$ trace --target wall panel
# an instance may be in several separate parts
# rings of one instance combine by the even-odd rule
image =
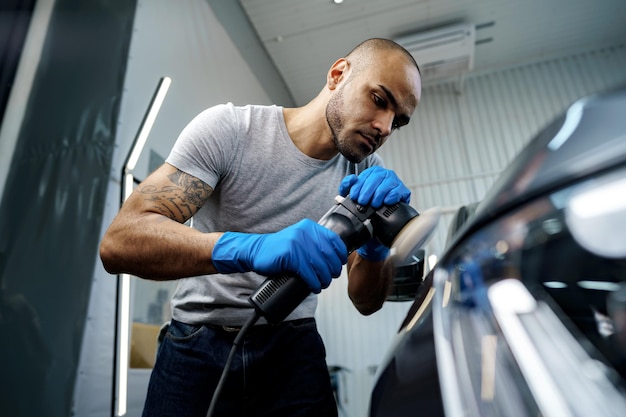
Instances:
[[[30,45],[42,54],[28,65],[20,67],[22,81],[31,81],[27,98],[11,103],[26,106],[9,113],[22,119],[16,125],[15,147],[8,172],[0,213],[0,382],[0,403],[2,416],[38,416],[61,417],[72,415],[73,393],[79,372],[79,354],[87,325],[91,319],[88,313],[88,300],[99,240],[116,131],[135,6],[135,0],[115,0],[104,2],[77,2],[69,0],[58,0],[54,2],[38,2],[31,34],[46,35],[41,48]]]

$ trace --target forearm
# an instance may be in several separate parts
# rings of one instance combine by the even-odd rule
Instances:
[[[120,216],[113,222],[103,238],[100,248],[100,255],[105,269],[111,274],[126,273],[148,279],[159,280],[167,280],[216,273],[211,260],[212,250],[221,233],[203,233],[156,213],[146,213],[139,215]]]
[[[222,233],[202,233],[184,225],[201,207],[213,191],[210,187],[198,179],[185,173],[166,163],[159,168],[143,181],[125,202],[103,237],[100,247],[100,256],[106,270],[112,274],[125,273],[149,279],[165,280],[216,273],[211,257],[214,245]]]
[[[350,298],[354,305],[361,314],[366,315],[372,314],[380,309],[390,292],[393,274],[393,265],[389,262],[384,261],[372,262],[364,259],[355,252],[350,255],[350,259],[348,265],[348,293]]]

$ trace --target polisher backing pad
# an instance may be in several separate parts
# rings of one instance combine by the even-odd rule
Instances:
[[[429,241],[433,234],[439,221],[441,211],[437,206],[426,210],[416,217],[411,220],[402,228],[393,241],[390,249],[390,257],[395,266],[400,266],[405,265],[413,261],[412,258],[416,251],[421,248]]]

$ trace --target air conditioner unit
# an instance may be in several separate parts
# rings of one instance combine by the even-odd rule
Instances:
[[[461,24],[408,35],[394,39],[412,54],[419,66],[424,83],[435,80],[441,80],[454,77],[471,70],[474,65],[475,25],[465,24]]]

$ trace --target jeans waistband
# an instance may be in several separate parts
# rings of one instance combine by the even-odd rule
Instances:
[[[267,329],[274,329],[279,327],[283,325],[298,325],[313,322],[316,320],[311,317],[307,318],[297,319],[274,324],[256,324],[250,329],[260,331]],[[236,333],[240,331],[243,326],[234,325],[236,326],[207,324],[206,326],[214,330],[220,331],[224,331],[230,333]]]

